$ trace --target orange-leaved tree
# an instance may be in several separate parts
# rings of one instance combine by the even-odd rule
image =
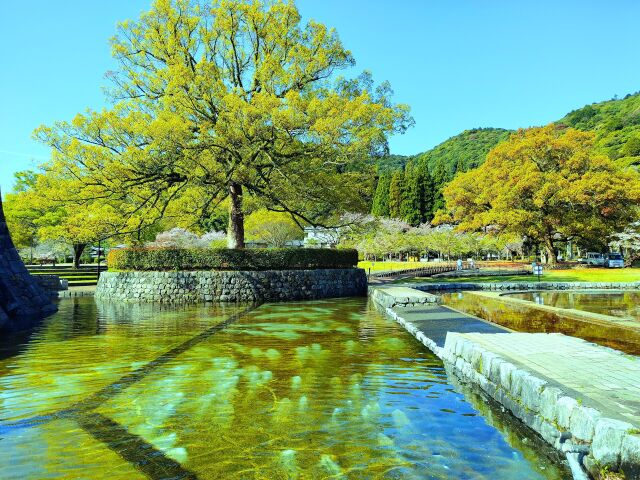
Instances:
[[[600,241],[621,230],[637,217],[640,204],[640,176],[637,171],[617,164],[607,157],[593,151],[594,133],[550,126],[520,130],[490,152],[484,164],[475,169],[457,176],[443,191],[447,211],[439,213],[437,221],[454,221],[460,230],[477,231],[491,227],[492,231],[500,231],[524,235],[543,245],[552,264],[557,262],[557,253],[553,243],[559,239],[571,239],[586,242]]]

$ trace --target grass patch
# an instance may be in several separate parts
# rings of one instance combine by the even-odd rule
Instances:
[[[611,269],[601,268],[588,268],[583,269],[559,270],[546,270],[540,278],[541,282],[627,282],[640,281],[640,268]],[[537,281],[537,276],[531,275],[510,275],[506,276],[497,276],[450,278],[445,277],[437,278],[417,278],[406,280],[401,280],[398,282],[445,283],[478,283],[519,282],[526,282]]]

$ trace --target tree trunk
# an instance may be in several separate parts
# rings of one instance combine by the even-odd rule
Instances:
[[[544,243],[547,254],[548,262],[553,266],[557,265],[558,262],[557,253],[554,246],[552,236],[548,235],[544,237]]]
[[[241,249],[245,248],[244,231],[244,216],[242,208],[242,185],[232,182],[229,186],[230,205],[229,210],[229,220],[227,236],[227,240],[228,248],[233,249]]]
[[[73,261],[73,267],[77,270],[80,266],[80,259],[86,247],[86,244],[74,244],[73,247],[74,256]]]

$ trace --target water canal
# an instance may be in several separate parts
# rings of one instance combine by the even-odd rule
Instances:
[[[101,303],[89,297],[60,300],[60,311],[22,341],[21,348],[0,348],[0,479],[85,478],[135,479],[140,478],[310,479],[337,478],[380,479],[567,479],[568,473],[528,431],[474,393],[461,390],[447,374],[442,363],[400,327],[369,307],[365,299],[350,299],[231,307],[215,306],[166,309],[158,306]]]
[[[442,302],[446,305],[458,310],[520,332],[539,333],[560,333],[581,338],[631,354],[640,355],[640,329],[630,327],[636,324],[640,294],[633,291],[624,292],[612,291],[537,291],[533,292],[510,293],[493,297],[472,292],[455,292],[442,295]],[[613,321],[608,321],[597,318],[590,319],[588,315],[577,317],[563,309],[575,309],[588,312],[613,316]],[[536,308],[536,304],[558,307],[553,311]],[[527,301],[517,303],[507,301],[509,297]],[[626,322],[616,322],[617,318]]]
[[[508,296],[534,302],[538,304],[567,309],[572,309],[624,318],[631,318],[640,321],[640,292],[634,291],[591,290],[593,291],[541,291],[523,292],[508,294]]]

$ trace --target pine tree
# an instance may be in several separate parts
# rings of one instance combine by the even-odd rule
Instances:
[[[386,217],[390,217],[389,202],[389,192],[391,180],[391,174],[382,174],[379,178],[376,188],[373,201],[371,213],[377,216]]]

